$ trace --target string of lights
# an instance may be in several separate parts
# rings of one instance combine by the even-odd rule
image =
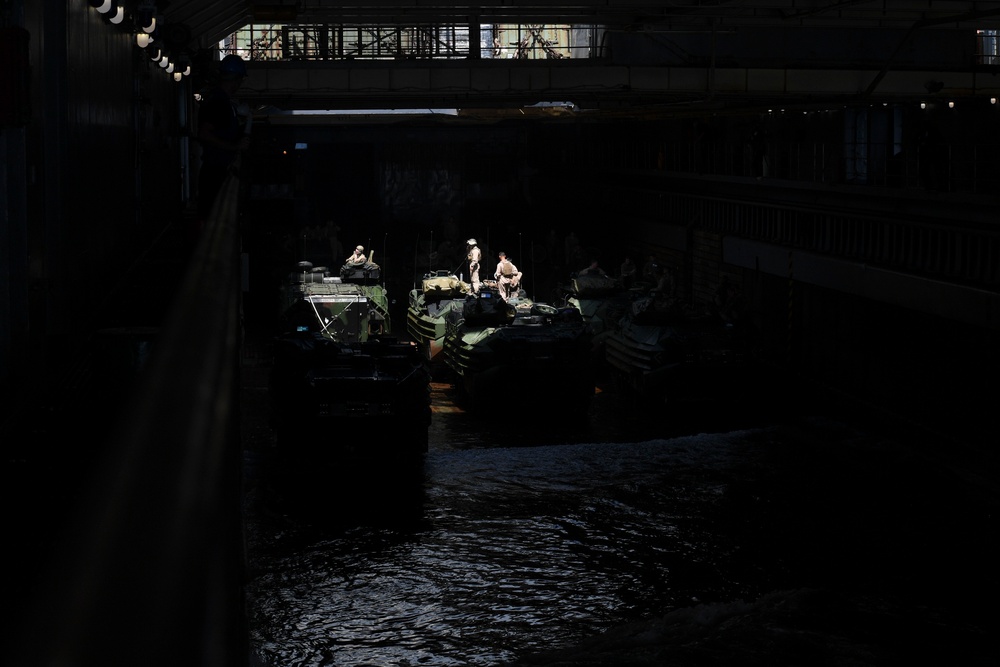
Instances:
[[[87,0],[89,6],[102,16],[108,24],[130,31],[134,36],[136,47],[143,50],[153,62],[178,83],[191,74],[191,66],[185,54],[172,54],[166,46],[162,34],[164,23],[155,0]]]

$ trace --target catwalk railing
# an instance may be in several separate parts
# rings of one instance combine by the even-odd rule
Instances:
[[[604,202],[613,202],[617,215],[686,225],[692,223],[715,232],[811,252],[906,273],[991,290],[1000,289],[1000,226],[995,215],[995,204],[984,197],[962,199],[923,195],[903,204],[884,189],[847,186],[818,190],[809,184],[769,179],[762,185],[760,181],[690,176],[674,173],[661,174],[659,188],[654,181],[633,175],[609,180],[601,196]]]

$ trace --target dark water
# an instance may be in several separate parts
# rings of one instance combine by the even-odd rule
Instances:
[[[904,664],[929,658],[955,664],[992,664],[999,652],[987,638],[995,627],[996,497],[988,471],[961,466],[944,442],[853,424],[841,414],[770,415],[642,406],[611,391],[597,396],[585,424],[516,410],[490,417],[468,415],[453,403],[446,387],[437,387],[430,449],[422,470],[394,479],[362,472],[275,486],[269,478],[269,435],[264,427],[247,434],[248,602],[255,664],[275,666],[577,664]],[[563,652],[585,641],[588,647],[569,661]]]

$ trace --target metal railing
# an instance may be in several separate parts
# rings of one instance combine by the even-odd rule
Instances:
[[[603,28],[595,26],[500,24],[482,25],[472,29],[467,25],[444,24],[424,25],[265,24],[247,26],[237,31],[226,40],[226,52],[238,54],[251,61],[307,61],[402,59],[574,59],[595,58],[599,56],[599,46]]]
[[[674,178],[674,185],[669,188],[610,186],[601,194],[606,201],[615,202],[616,214],[644,219],[679,222],[695,220],[711,231],[798,249],[907,273],[995,290],[1000,286],[1000,227],[941,217],[947,203],[921,216],[890,211],[883,214],[859,208],[855,200],[862,196],[831,193],[819,202],[793,201],[791,193],[782,204],[781,198],[768,200],[734,189],[726,196],[719,187],[707,195],[699,193],[696,184]],[[782,187],[776,183],[769,190]]]

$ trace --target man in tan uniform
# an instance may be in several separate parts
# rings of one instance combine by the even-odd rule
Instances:
[[[498,283],[499,292],[504,301],[509,301],[511,297],[517,296],[519,292],[518,288],[522,275],[515,265],[507,258],[506,253],[502,251],[498,253],[499,261],[494,275]]]
[[[467,258],[469,263],[470,275],[470,282],[474,292],[478,293],[481,287],[480,274],[479,274],[481,255],[481,251],[477,244],[476,239],[472,238],[467,240]]]

